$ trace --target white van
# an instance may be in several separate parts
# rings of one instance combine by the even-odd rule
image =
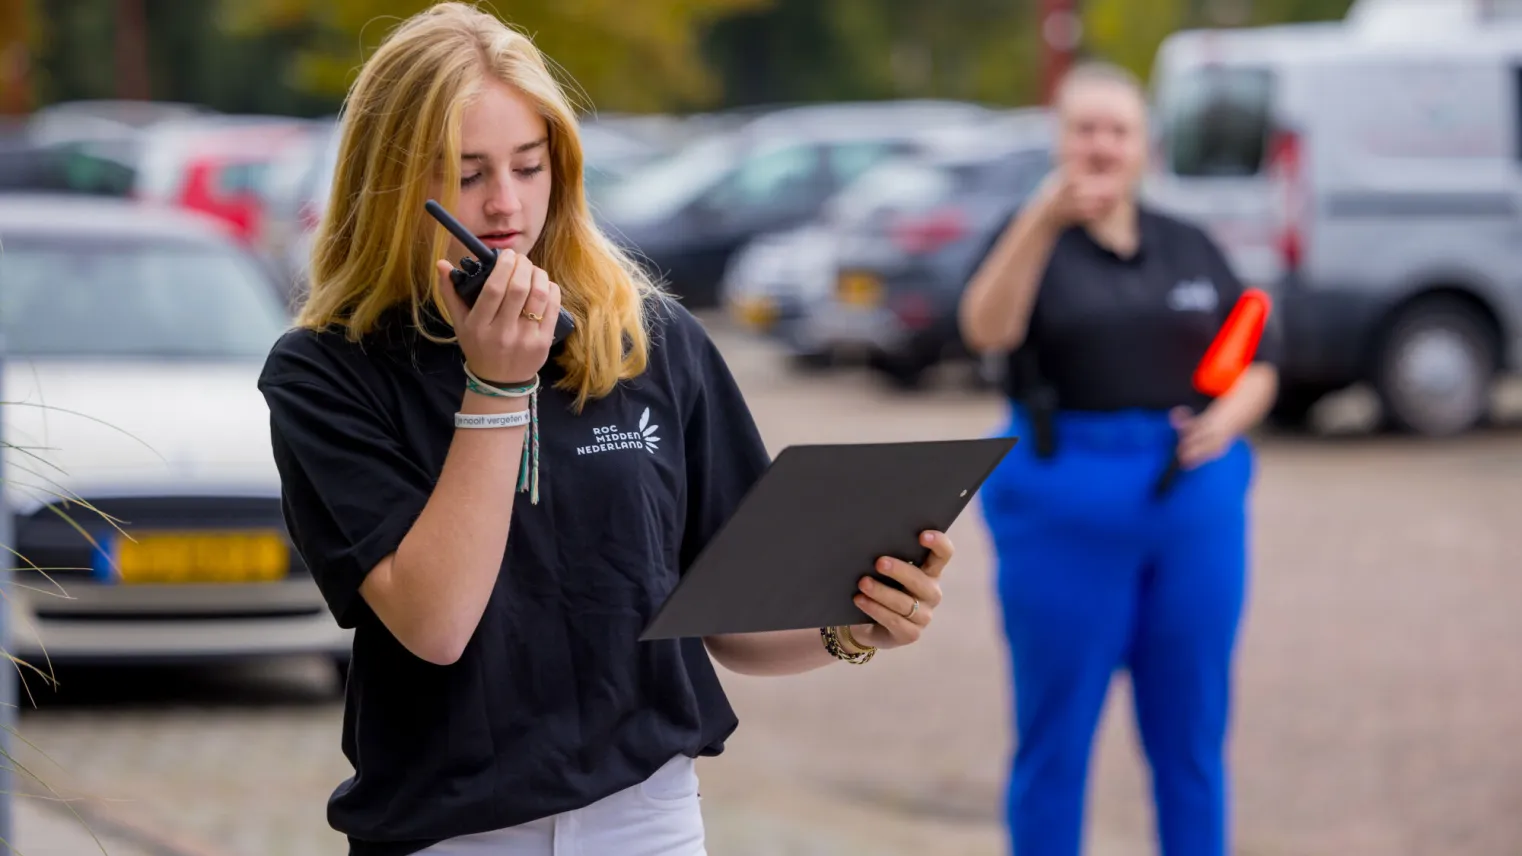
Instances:
[[[1502,373],[1522,370],[1522,37],[1517,5],[1497,0],[1363,0],[1343,22],[1173,34],[1160,48],[1152,77],[1156,160],[1145,191],[1154,204],[1199,222],[1217,236],[1241,278],[1272,293],[1286,345],[1283,389],[1273,418],[1284,426],[1301,423],[1319,398],[1356,383],[1371,384],[1390,424],[1431,437],[1463,433],[1488,416],[1493,382]]]

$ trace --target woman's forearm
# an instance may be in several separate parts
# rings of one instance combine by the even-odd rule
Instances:
[[[1230,391],[1213,402],[1206,411],[1221,419],[1233,435],[1244,435],[1255,427],[1268,415],[1277,397],[1278,385],[1278,374],[1276,368],[1267,364],[1260,363],[1249,366]]]
[[[370,607],[402,645],[421,658],[443,666],[456,661],[476,629],[500,572],[516,492],[526,427],[483,429],[457,429],[433,493],[400,546],[368,575],[360,590]],[[467,392],[461,412],[480,414],[513,412],[528,408],[527,400],[488,399]]]
[[[1024,340],[1042,273],[1061,229],[1047,214],[1045,204],[1034,203],[1020,214],[1001,235],[968,284],[959,305],[959,323],[964,341],[975,352],[984,353],[1014,350]]]
[[[735,634],[706,637],[705,642],[710,655],[724,667],[736,673],[757,676],[773,676],[799,674],[838,662],[825,648],[818,630],[806,629],[771,632]]]

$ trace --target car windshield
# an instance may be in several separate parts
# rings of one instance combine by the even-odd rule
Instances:
[[[8,354],[37,357],[162,357],[216,359],[262,359],[289,321],[270,280],[255,262],[235,250],[181,242],[87,242],[33,241],[9,235],[0,254],[0,322]]]
[[[1052,168],[1050,156],[1045,151],[1033,150],[1009,154],[990,160],[965,164],[952,168],[959,193],[996,193],[1018,199],[1023,198],[1034,191]]]
[[[625,179],[605,192],[601,208],[604,214],[618,223],[646,223],[668,218],[725,177],[735,165],[734,146],[727,137],[717,136],[702,139],[672,154],[637,169]]]
[[[951,177],[945,170],[909,160],[892,160],[871,169],[834,197],[826,207],[824,219],[835,226],[844,227],[859,224],[888,209],[930,206],[946,198],[954,189]]]

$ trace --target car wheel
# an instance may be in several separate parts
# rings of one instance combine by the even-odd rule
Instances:
[[[1326,390],[1320,388],[1289,385],[1281,387],[1266,420],[1269,428],[1285,432],[1300,432],[1309,428],[1311,414],[1315,407],[1327,394]]]
[[[1388,329],[1378,356],[1374,385],[1387,421],[1398,430],[1430,437],[1450,437],[1469,431],[1486,418],[1498,361],[1498,339],[1486,318],[1468,304],[1450,297],[1424,299],[1403,310]]]
[[[895,390],[912,391],[922,388],[924,383],[925,370],[910,366],[896,365],[882,369],[884,376]]]
[[[794,370],[811,373],[822,371],[832,368],[835,363],[835,356],[833,352],[828,350],[808,351],[794,353],[789,355],[789,361]]]
[[[875,354],[871,360],[871,367],[879,372],[890,384],[893,388],[906,391],[919,389],[923,385],[927,372],[939,362],[939,354],[932,355],[927,349],[910,346],[899,351]]]

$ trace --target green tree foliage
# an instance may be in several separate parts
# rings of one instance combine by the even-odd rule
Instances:
[[[1085,53],[1123,65],[1144,79],[1149,76],[1157,48],[1169,33],[1182,29],[1214,27],[1257,26],[1343,19],[1353,0],[1149,0],[1143,3],[1132,0],[1082,0]]]
[[[710,30],[704,51],[721,73],[726,104],[747,104],[840,99],[870,99],[908,97],[962,98],[997,103],[1021,103],[1035,96],[1039,50],[1033,24],[1033,0],[873,0],[775,0],[767,8],[725,19]]]
[[[538,45],[562,70],[599,111],[646,111],[712,104],[717,94],[712,75],[702,61],[698,43],[705,26],[725,16],[766,6],[771,0],[504,0],[496,10],[491,3],[479,4],[534,38]],[[432,0],[224,0],[220,12],[230,29],[243,35],[293,33],[302,46],[292,54],[283,78],[287,84],[309,93],[338,97],[347,90],[365,56],[399,21],[434,4]]]
[[[1343,19],[1354,0],[1252,0],[1249,20],[1250,24],[1258,25],[1288,22],[1300,22],[1338,20]]]
[[[216,5],[198,0],[148,0],[144,3],[151,97],[157,100],[206,104],[222,111],[317,116],[335,109],[337,99],[306,93],[282,84],[281,69],[302,34],[299,29],[243,35],[221,27]],[[47,0],[37,3],[40,37],[36,43],[34,82],[38,104],[77,99],[116,98],[116,35],[119,5],[115,0]]]
[[[1157,47],[1172,32],[1189,25],[1189,0],[1156,0],[1143,4],[1130,0],[1088,0],[1083,7],[1084,49],[1086,53],[1124,66],[1144,79],[1148,78]]]
[[[1037,0],[481,0],[537,40],[596,109],[602,112],[701,109],[779,102],[916,97],[958,98],[1005,104],[1029,103],[1038,98],[1042,58]],[[144,0],[153,99],[203,103],[224,111],[321,115],[336,110],[363,59],[392,26],[435,0]],[[1180,27],[1266,24],[1341,18],[1352,0],[1078,0],[1085,24],[1085,53],[1114,60],[1146,77],[1161,39]],[[33,77],[36,103],[116,96],[115,31],[120,0],[31,0],[37,30]]]

